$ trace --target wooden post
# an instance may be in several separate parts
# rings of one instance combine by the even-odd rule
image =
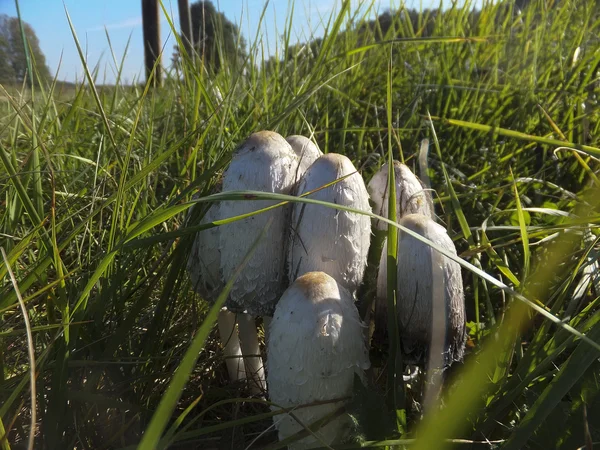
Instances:
[[[193,59],[193,46],[192,41],[193,39],[191,27],[191,18],[189,4],[188,0],[178,0],[179,17],[180,21],[181,38],[183,42],[186,51],[189,57]]]
[[[158,0],[142,0],[143,37],[144,41],[144,49],[146,73],[146,80],[149,80],[156,62],[160,55],[160,34],[159,5]],[[160,60],[156,66],[153,85],[158,86],[161,84],[162,74],[161,65]]]

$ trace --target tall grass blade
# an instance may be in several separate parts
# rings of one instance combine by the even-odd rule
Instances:
[[[600,356],[600,351],[596,349],[591,349],[585,344],[581,342],[550,383],[528,412],[520,425],[513,433],[511,437],[503,448],[507,450],[514,450],[524,448],[532,435],[543,422],[550,413],[569,391],[572,387],[583,375],[591,364],[595,362]],[[600,340],[600,323],[597,323],[595,327],[587,333],[589,338],[596,340]]]
[[[475,130],[485,133],[496,134],[517,139],[545,144],[557,147],[565,147],[565,146],[574,148],[592,156],[599,157],[600,155],[600,148],[571,142],[566,142],[559,140],[532,135],[499,127],[495,127],[491,126],[467,121],[452,119],[442,119],[432,116],[431,119],[436,120],[442,120],[442,122],[446,124]]]
[[[398,430],[403,434],[406,430],[406,417],[405,390],[403,378],[403,365],[401,349],[399,342],[401,331],[399,327],[397,312],[397,267],[398,233],[397,228],[388,226],[387,237],[387,272],[386,276],[387,292],[388,335],[389,341],[388,374],[388,390],[392,396],[392,407],[395,412]],[[394,160],[392,142],[392,81],[391,77],[392,69],[392,53],[390,47],[390,59],[388,64],[386,105],[387,113],[388,137],[387,150],[388,158],[388,219],[395,223],[397,215],[396,208],[396,190]]]
[[[67,18],[72,36],[76,45],[80,60],[82,64],[90,89],[103,122],[104,126],[114,150],[114,154],[122,167],[123,165],[122,158],[118,150],[118,147],[102,103],[95,85],[94,79],[90,71],[74,27],[65,4],[64,6],[65,14]]]

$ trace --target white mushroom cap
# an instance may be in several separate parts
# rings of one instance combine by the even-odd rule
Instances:
[[[252,256],[232,287],[227,305],[228,309],[237,312],[246,311],[253,316],[271,315],[277,301],[284,289],[285,269],[285,241],[289,216],[289,208],[281,207],[273,210],[238,221],[220,227],[221,270],[224,280],[229,280],[266,226],[270,218],[274,218],[266,235],[255,250]],[[293,169],[298,165],[298,159],[285,139],[275,132],[263,131],[252,134],[235,152],[230,165],[223,177],[223,192],[235,190],[252,190],[288,194],[294,183]],[[278,203],[274,201],[260,200],[248,201],[223,201],[220,207],[220,218],[227,218],[254,211]]]
[[[267,345],[268,388],[271,401],[282,407],[292,407],[319,401],[333,400],[351,396],[355,372],[362,377],[369,366],[368,352],[363,339],[363,326],[350,292],[324,272],[310,272],[298,278],[285,292],[278,303],[271,323]],[[317,434],[327,445],[340,440],[348,430],[349,420],[347,415],[342,415],[320,429]],[[294,415],[307,425],[337,410],[343,403],[336,402],[294,410]],[[278,415],[273,418],[281,440],[303,429],[290,415]],[[309,436],[291,445],[290,449],[310,448],[321,445],[314,437]]]
[[[288,256],[288,275],[290,281],[305,273],[313,271],[322,271],[330,275],[350,291],[354,292],[361,284],[366,264],[370,242],[371,222],[369,216],[342,211],[319,205],[297,203],[293,205],[292,226]],[[312,199],[321,200],[370,212],[367,191],[362,178],[350,160],[342,155],[330,153],[318,158],[305,173],[299,184],[298,195],[314,190],[348,174],[353,175],[313,194],[308,197]]]
[[[394,161],[396,192],[396,221],[408,214],[422,214],[433,219],[434,217],[434,211],[430,193],[426,191],[419,180],[407,166],[397,161]],[[378,215],[388,218],[388,165],[386,162],[373,177],[368,185],[368,189],[373,205],[373,212]],[[375,228],[379,230],[387,230],[387,224],[375,219],[374,224]]]
[[[296,178],[299,179],[316,159],[317,159],[324,154],[322,152],[316,144],[305,136],[297,135],[291,135],[286,138],[286,140],[291,146],[293,150],[299,159],[299,163],[298,172]]]
[[[220,263],[221,257],[219,247],[219,227],[208,228],[197,233],[193,242],[191,252],[187,262],[187,270],[191,280],[194,290],[202,296],[206,301],[213,302],[225,286],[220,269]],[[218,219],[219,213],[219,204],[215,203],[210,206],[201,220],[200,224],[210,223]],[[198,207],[198,204],[190,209],[189,218],[193,209]]]
[[[397,286],[397,303],[398,325],[400,329],[402,350],[405,357],[405,363],[414,364],[423,364],[427,361],[429,349],[432,344],[432,336],[438,337],[442,340],[443,364],[447,366],[463,359],[465,342],[465,307],[460,265],[456,263],[417,239],[399,230],[398,237]],[[421,214],[411,214],[400,219],[399,224],[425,237],[456,256],[456,250],[454,244],[443,227]],[[383,249],[379,269],[376,310],[375,314],[378,328],[387,326],[387,295],[386,291],[387,267],[387,242]]]

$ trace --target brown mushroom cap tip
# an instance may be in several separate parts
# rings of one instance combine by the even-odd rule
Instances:
[[[261,130],[263,131],[258,131],[252,134],[247,138],[246,142],[255,144],[260,145],[271,139],[284,139],[279,133],[273,131],[267,130]]]
[[[306,299],[312,300],[323,297],[324,291],[332,288],[337,283],[332,277],[323,272],[317,271],[313,272],[309,272],[301,276],[295,281],[294,285],[302,294]]]

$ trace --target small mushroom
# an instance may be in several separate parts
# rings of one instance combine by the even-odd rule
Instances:
[[[433,369],[441,369],[463,359],[466,338],[465,329],[465,307],[460,265],[443,255],[436,250],[400,229],[398,233],[397,270],[397,313],[401,348],[404,363],[424,366],[429,359],[435,363]],[[409,214],[400,219],[399,224],[419,234],[455,255],[456,251],[454,244],[443,227],[422,214]],[[387,257],[387,243],[382,253],[378,279],[376,321],[382,324],[387,323],[387,295],[386,291]]]
[[[397,161],[394,161],[396,192],[396,221],[408,214],[414,214],[418,213],[434,219],[434,210],[431,196],[411,170],[405,165]],[[388,179],[388,164],[386,163],[374,175],[368,185],[368,189],[373,205],[373,212],[378,215],[388,218],[388,200],[389,196]],[[374,227],[378,230],[387,230],[387,224],[378,220],[374,220]]]
[[[268,387],[271,401],[276,405],[287,408],[296,407],[293,411],[294,416],[307,426],[339,409],[343,404],[342,400],[352,394],[354,375],[358,374],[362,378],[369,365],[368,352],[362,336],[364,326],[361,321],[351,293],[330,276],[322,272],[309,272],[299,277],[284,293],[277,306],[271,323],[267,348]],[[324,443],[329,445],[344,439],[350,428],[350,418],[344,413],[314,432],[320,440],[311,435],[293,443],[287,448],[298,449],[318,447]],[[274,415],[274,421],[280,441],[304,429],[290,414]],[[305,407],[300,405],[332,400],[328,403]],[[278,406],[273,406],[272,410],[278,410]]]
[[[371,222],[369,216],[334,209],[329,207],[314,204],[294,203],[292,217],[292,225],[288,255],[288,275],[290,282],[307,272],[322,271],[331,276],[352,293],[356,291],[362,280],[366,265],[370,242]],[[309,198],[328,202],[370,212],[367,192],[363,179],[349,159],[341,154],[329,153],[318,158],[307,170],[299,182],[298,195],[317,189],[342,177],[349,176],[308,196]]]

